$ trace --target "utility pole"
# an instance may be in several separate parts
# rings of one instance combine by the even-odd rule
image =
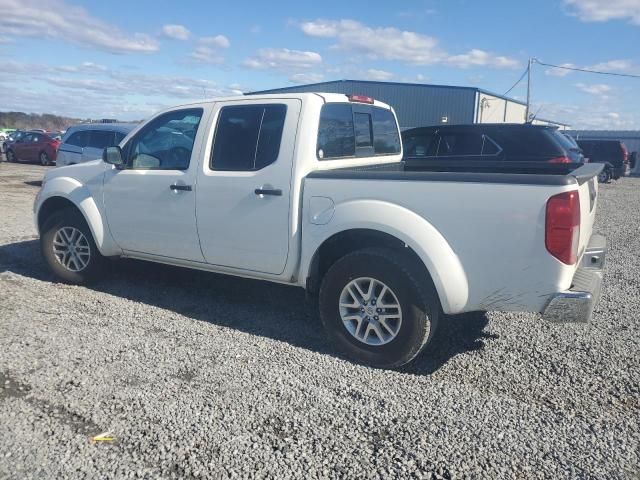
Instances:
[[[530,103],[531,81],[531,69],[533,61],[534,60],[530,57],[528,62],[527,77],[527,95],[526,104],[525,119],[525,123],[529,123],[530,107]]]

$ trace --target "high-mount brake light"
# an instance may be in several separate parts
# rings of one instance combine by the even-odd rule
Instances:
[[[369,104],[374,104],[374,99],[371,97],[366,96],[362,95],[357,95],[353,94],[355,95],[349,95],[348,98],[350,102],[364,103]]]

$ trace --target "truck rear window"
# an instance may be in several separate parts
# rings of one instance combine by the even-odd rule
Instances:
[[[400,140],[394,114],[389,110],[377,107],[364,107],[358,104],[358,111],[354,112],[351,104],[331,103],[323,106],[321,111],[317,147],[317,155],[320,160],[394,154],[400,153]]]

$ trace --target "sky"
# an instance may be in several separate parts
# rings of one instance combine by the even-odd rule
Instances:
[[[640,75],[640,0],[409,0],[390,2],[327,0],[317,2],[237,0],[233,2],[186,0],[165,3],[157,0],[0,0],[0,110],[55,114],[83,118],[143,119],[162,108],[218,96],[337,79],[359,79],[469,86],[475,86],[500,94],[507,92],[524,73],[529,57],[544,63]],[[568,123],[575,128],[640,129],[640,79],[572,72],[535,65],[532,69],[532,111],[542,118]],[[526,81],[521,81],[508,95],[521,100],[526,99]]]

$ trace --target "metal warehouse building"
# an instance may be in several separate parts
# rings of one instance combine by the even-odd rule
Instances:
[[[322,92],[366,95],[391,105],[396,111],[401,129],[446,123],[453,124],[484,123],[525,123],[526,104],[517,100],[473,87],[469,87],[352,80],[338,80],[312,84],[287,87],[255,92],[248,94],[308,92]],[[558,125],[562,130],[568,126],[560,123],[537,119],[533,123]]]

